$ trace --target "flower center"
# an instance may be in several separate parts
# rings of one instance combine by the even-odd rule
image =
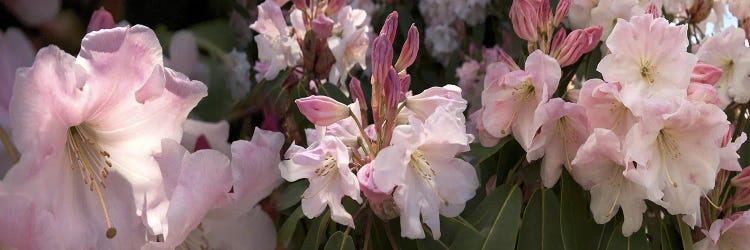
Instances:
[[[647,81],[650,85],[653,85],[655,81],[655,74],[657,74],[656,69],[652,62],[648,60],[644,60],[646,61],[641,62],[641,71],[640,73],[642,78]]]
[[[423,154],[420,150],[415,150],[411,156],[411,160],[409,165],[413,167],[425,180],[430,181],[436,174],[434,170],[431,167],[430,163],[426,159]]]
[[[199,224],[197,228],[191,231],[184,241],[178,246],[174,249],[182,250],[201,249],[201,250],[206,249],[211,249],[208,240],[205,236],[204,229],[202,225],[203,224]]]
[[[116,229],[112,226],[106,205],[101,191],[106,188],[104,180],[109,176],[109,169],[113,168],[110,159],[110,154],[99,146],[95,139],[95,134],[88,128],[84,124],[72,127],[68,129],[67,140],[65,148],[71,163],[72,170],[78,169],[82,177],[84,184],[88,186],[89,190],[96,194],[104,215],[107,229],[106,232],[106,237],[112,239],[116,234]]]
[[[520,85],[515,87],[511,94],[514,99],[520,96],[520,98],[515,104],[511,117],[506,125],[506,127],[501,130],[501,134],[505,134],[509,133],[509,131],[522,105],[522,104],[527,98],[535,93],[535,88],[530,81],[526,80]]]
[[[337,166],[337,162],[335,158],[329,154],[327,154],[325,159],[323,162],[322,166],[316,169],[315,169],[314,173],[318,176],[326,176]]]
[[[669,171],[669,166],[666,165],[666,158],[670,158],[674,160],[678,159],[681,155],[677,141],[677,140],[663,129],[662,128],[657,136],[657,146],[659,150],[661,161],[662,168],[664,168],[666,175],[673,187],[677,187],[677,184],[672,178]]]

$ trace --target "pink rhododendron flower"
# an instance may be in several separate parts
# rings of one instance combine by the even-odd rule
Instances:
[[[446,111],[456,114],[462,114],[468,104],[461,96],[461,89],[454,85],[446,85],[442,87],[432,87],[425,90],[421,93],[416,95],[407,97],[405,101],[405,107],[414,113],[416,117],[422,120],[425,120],[434,113],[436,109],[440,107],[445,108]]]
[[[601,41],[606,41],[619,21],[618,19],[628,20],[632,17],[645,13],[645,9],[644,6],[640,6],[638,0],[599,0],[591,10],[589,23],[586,25],[579,28],[583,28],[590,26],[598,25],[602,27]]]
[[[688,44],[687,35],[687,26],[683,25],[677,27],[670,25],[666,19],[660,18],[655,19],[650,15],[643,15],[633,17],[630,21],[619,19],[606,43],[612,53],[604,57],[596,69],[602,73],[604,80],[608,82],[619,81],[622,86],[621,94],[623,103],[637,114],[641,112],[641,105],[644,99],[684,97],[690,80],[690,75],[687,70],[692,70],[697,60],[695,55],[685,52]]]
[[[717,90],[718,96],[721,101],[721,107],[725,107],[732,102],[747,103],[750,99],[750,86],[747,85],[750,80],[750,49],[745,46],[745,32],[740,28],[730,27],[704,40],[700,48],[696,54],[702,62],[721,68],[723,72],[720,79],[714,86]]]
[[[34,59],[34,50],[31,43],[21,30],[12,27],[3,32],[0,31],[0,130],[8,137],[10,137],[9,105],[17,70],[18,68],[31,66]],[[0,179],[11,168],[14,159],[9,154],[5,146],[0,144]]]
[[[745,211],[734,214],[724,219],[717,220],[712,223],[708,232],[706,233],[707,237],[702,240],[695,243],[694,248],[698,250],[712,250],[735,249],[741,249],[749,245],[750,245],[750,223],[750,212]]]
[[[157,242],[156,237],[142,249],[172,249],[183,243],[190,233],[198,226],[205,215],[215,206],[226,202],[226,194],[232,187],[229,157],[216,150],[202,150],[191,153],[175,141],[165,140],[162,143],[162,152],[154,156],[161,166],[163,176],[165,180],[165,191],[169,201],[167,208],[166,216],[162,221],[163,234],[157,237],[164,241]]]
[[[409,124],[398,125],[393,132],[392,145],[380,150],[373,163],[372,181],[381,192],[388,193],[393,192],[393,197],[399,210],[402,236],[413,239],[426,237],[419,218],[430,228],[434,239],[438,239],[440,235],[439,215],[454,217],[459,215],[468,200],[472,198],[479,184],[474,168],[468,163],[455,157],[458,153],[467,151],[471,136],[466,134],[466,129],[463,120],[454,113],[440,106],[423,122],[412,115]]]
[[[602,128],[596,128],[580,148],[572,162],[572,167],[570,173],[576,181],[585,189],[591,191],[591,202],[590,207],[594,220],[600,224],[604,224],[617,214],[618,210],[622,208],[624,219],[622,227],[622,232],[626,237],[639,230],[643,219],[643,214],[647,208],[644,200],[648,198],[645,187],[626,178],[623,174],[625,170],[624,153],[620,138],[610,130]]]
[[[488,69],[488,74],[485,78],[484,89],[482,96],[482,103],[483,109],[481,117],[482,125],[489,135],[499,138],[506,136],[512,132],[514,137],[526,151],[531,147],[532,141],[541,123],[537,124],[534,120],[534,113],[536,109],[550,98],[558,84],[561,74],[560,67],[555,59],[537,50],[530,55],[526,61],[525,70],[517,70],[504,74],[498,73],[504,71],[508,68],[497,71]]]
[[[620,91],[622,87],[620,83],[616,82],[607,83],[599,79],[592,79],[583,83],[580,90],[578,103],[586,109],[586,115],[592,128],[604,128],[613,131],[619,138],[623,139],[632,126],[639,120],[621,101]]]
[[[356,64],[365,69],[367,52],[369,47],[370,39],[368,36],[370,29],[369,23],[366,23],[367,13],[363,10],[355,9],[350,6],[345,6],[336,14],[336,22],[332,32],[337,35],[329,37],[327,40],[328,45],[336,60],[329,74],[328,80],[343,86],[346,80],[348,73]]]
[[[543,156],[541,165],[541,179],[545,187],[552,188],[560,177],[562,173],[563,166],[568,169],[572,167],[571,162],[575,157],[576,153],[581,145],[585,142],[590,132],[589,124],[586,117],[584,108],[580,104],[566,102],[559,98],[555,98],[540,106],[535,113],[535,122],[540,128],[540,132],[534,137],[532,146],[530,147],[526,157],[529,162],[538,159]]]
[[[292,35],[292,28],[287,25],[279,5],[274,2],[269,0],[264,2],[258,6],[258,20],[249,27],[259,33],[255,36],[255,40],[258,45],[258,52],[259,62],[268,66],[264,71],[263,79],[270,80],[275,78],[280,71],[288,67],[297,65],[301,62],[302,52],[298,42]]]
[[[361,204],[360,190],[356,175],[350,171],[349,166],[350,158],[348,149],[338,138],[331,136],[324,136],[317,142],[312,144],[306,149],[293,144],[286,153],[287,160],[283,161],[279,166],[283,178],[291,182],[304,178],[310,182],[308,189],[303,193],[302,204],[303,213],[310,219],[319,216],[328,205],[331,211],[331,219],[336,222],[354,228],[354,222],[352,217],[344,208],[341,200],[344,196],[348,196]]]
[[[664,207],[672,214],[684,214],[683,219],[691,226],[695,225],[700,214],[700,200],[708,190],[713,188],[721,157],[721,147],[720,142],[725,135],[728,123],[724,112],[714,105],[696,104],[686,101],[675,103],[649,103],[641,122],[635,124],[626,137],[624,146],[627,150],[625,160],[628,164],[627,177],[647,187],[649,199]]]
[[[59,13],[62,0],[2,0],[0,3],[4,4],[9,11],[24,24],[32,26],[38,26],[53,20]]]
[[[227,141],[229,134],[229,124],[227,121],[223,121],[212,123],[191,119],[187,119],[183,126],[184,131],[181,143],[184,147],[192,152],[202,149],[215,149],[227,155],[230,155],[230,145]]]
[[[54,46],[46,47],[38,52],[33,66],[19,71],[10,104],[10,115],[14,142],[22,154],[21,163],[9,171],[4,180],[13,194],[23,197],[35,207],[38,215],[49,214],[49,228],[66,235],[57,242],[59,248],[137,248],[144,243],[146,229],[154,235],[166,233],[161,222],[167,217],[165,208],[169,203],[161,168],[152,155],[161,151],[161,139],[179,140],[182,134],[182,125],[188,113],[206,93],[205,85],[163,66],[161,48],[154,32],[141,25],[90,32],[84,39],[77,59]],[[43,236],[27,230],[32,234],[18,239],[22,241],[40,241]],[[18,220],[4,220],[0,225],[13,227]],[[0,206],[17,206],[4,201]],[[7,228],[2,228],[0,234],[5,234]]]

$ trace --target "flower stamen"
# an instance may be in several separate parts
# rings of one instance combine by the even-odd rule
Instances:
[[[657,146],[660,152],[661,164],[664,169],[668,179],[672,186],[676,188],[677,184],[672,178],[669,171],[669,167],[667,166],[665,161],[667,156],[675,160],[681,156],[676,140],[663,130],[661,130],[657,136]]]

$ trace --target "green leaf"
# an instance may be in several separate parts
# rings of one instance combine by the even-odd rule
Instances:
[[[308,182],[304,180],[290,183],[284,185],[285,187],[280,189],[276,206],[278,211],[285,210],[295,205],[300,202],[302,195],[308,186]]]
[[[521,223],[521,194],[518,187],[506,184],[499,187],[483,200],[475,211],[471,214],[469,219],[479,230],[486,237],[477,237],[476,232],[468,228],[461,231],[456,238],[451,246],[451,249],[513,249],[515,246],[517,233]]]
[[[278,233],[278,239],[282,246],[287,247],[293,235],[296,230],[299,220],[303,217],[303,213],[301,207],[298,207],[287,219],[282,225]]]
[[[614,230],[609,230],[605,245],[600,245],[600,249],[609,250],[634,250],[647,249],[649,248],[649,244],[643,229],[627,237],[623,236],[621,229],[622,225],[622,217],[619,215],[609,222],[607,224],[612,226]]]
[[[330,83],[325,83],[320,89],[319,94],[323,94],[336,100],[340,102],[345,104],[353,102],[342,92],[343,91],[336,86]]]
[[[328,225],[330,221],[330,212],[326,211],[323,215],[318,217],[314,219],[311,225],[303,242],[301,249],[310,250],[318,249],[324,239],[324,235]]]
[[[559,217],[560,205],[554,193],[547,189],[543,188],[533,194],[523,214],[523,219],[519,234],[518,245],[518,249],[563,249],[560,227],[560,219]]]
[[[585,196],[588,192],[582,189],[572,178],[567,172],[564,172],[561,179],[560,210],[560,225],[563,244],[564,248],[569,250],[586,249],[597,249],[605,234],[606,225],[598,225],[593,219],[589,209],[590,200]],[[597,241],[595,237],[600,238]]]
[[[347,235],[345,236],[342,232],[338,231],[337,231],[329,238],[324,248],[326,250],[355,250],[355,248],[353,240],[351,236]]]
[[[686,223],[679,218],[679,216],[675,215],[674,218],[677,224],[678,224],[678,228],[682,243],[683,249],[688,250],[693,250],[693,246],[692,231]]]
[[[470,150],[464,154],[464,158],[469,161],[475,166],[477,166],[489,158],[501,149],[508,141],[512,140],[512,136],[506,136],[499,141],[497,145],[488,148],[483,146],[479,143],[474,143],[470,144]]]

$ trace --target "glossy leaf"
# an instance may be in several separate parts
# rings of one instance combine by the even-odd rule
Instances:
[[[321,244],[325,238],[325,232],[330,222],[330,212],[326,211],[324,214],[314,219],[311,225],[308,229],[307,234],[303,242],[301,249],[308,250],[318,249]]]
[[[349,235],[343,235],[345,234],[337,230],[327,241],[324,250],[354,250],[355,246],[352,237]]]
[[[512,186],[507,184],[501,186],[493,192],[482,201],[477,209],[471,214],[469,219],[484,237],[478,240],[476,234],[469,229],[462,230],[452,244],[451,249],[514,249],[518,232],[521,222],[520,216],[522,203],[520,189],[516,186]]]
[[[303,217],[303,213],[301,207],[297,207],[291,215],[284,222],[279,230],[278,237],[279,241],[283,247],[287,247],[293,235],[296,230],[299,220]]]
[[[560,204],[555,195],[551,190],[543,188],[535,192],[532,196],[529,203],[526,207],[523,214],[523,219],[519,234],[518,245],[518,249],[563,249],[560,227],[560,217],[559,219]]]
[[[600,225],[595,222],[591,214],[589,207],[590,201],[586,196],[588,192],[582,189],[572,178],[566,171],[561,178],[560,211],[560,218],[561,232],[564,249],[574,250],[581,249],[597,249],[607,225]],[[596,241],[596,237],[601,238]]]

